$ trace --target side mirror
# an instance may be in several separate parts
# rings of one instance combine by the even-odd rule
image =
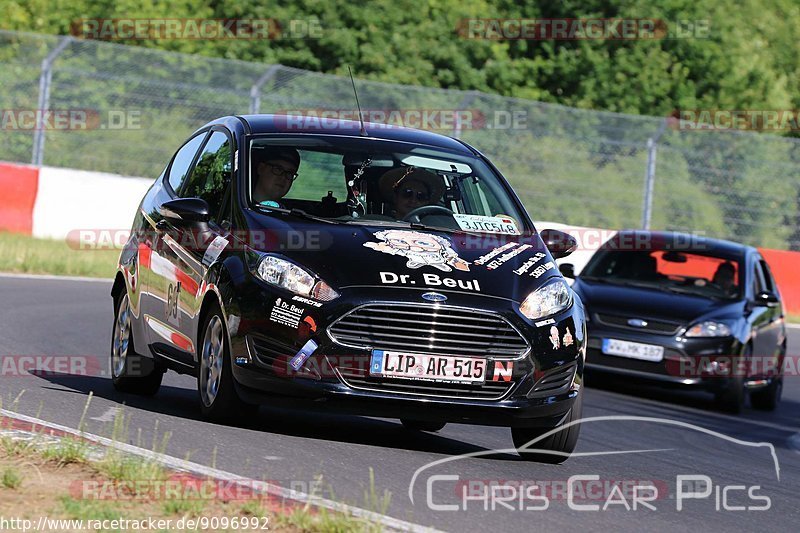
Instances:
[[[545,229],[540,232],[540,236],[553,257],[555,259],[563,258],[571,254],[577,247],[577,242],[574,237],[564,232],[552,229]]]
[[[210,218],[210,209],[208,203],[204,200],[200,198],[181,198],[166,202],[157,208],[161,215],[177,226],[183,226],[207,223]]]
[[[573,279],[577,278],[576,277],[574,269],[574,265],[570,263],[564,263],[559,265],[559,269],[562,275],[567,278]]]
[[[774,292],[768,291],[762,291],[756,295],[754,304],[758,306],[771,307],[777,307],[780,303],[778,296]]]

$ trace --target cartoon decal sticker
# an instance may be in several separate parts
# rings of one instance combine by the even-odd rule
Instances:
[[[383,242],[366,242],[364,246],[386,254],[399,255],[407,258],[406,267],[415,269],[425,266],[430,266],[444,272],[450,272],[454,269],[462,271],[469,271],[469,263],[458,256],[447,240],[439,236],[414,231],[402,230],[385,230],[374,233],[374,236]]]
[[[568,327],[563,337],[563,345],[564,347],[568,347],[572,345],[573,343],[573,338],[571,333]]]
[[[494,371],[492,377],[492,381],[502,381],[507,382],[511,381],[512,377],[513,369],[513,362],[506,362],[494,361]]]
[[[202,263],[207,266],[211,265],[219,256],[228,244],[230,242],[222,236],[216,236],[207,249],[203,257]]]
[[[555,350],[559,349],[560,340],[559,337],[559,331],[555,325],[550,328],[550,334],[549,339],[553,345],[553,349]]]
[[[527,260],[518,268],[513,271],[515,274],[520,275],[525,274],[530,268],[538,263],[542,259],[546,257],[546,254],[542,252],[537,252]]]
[[[269,319],[274,322],[291,327],[296,329],[305,310],[304,308],[300,308],[283,300],[278,297],[271,311]]]

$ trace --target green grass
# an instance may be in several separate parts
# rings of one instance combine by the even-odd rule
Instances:
[[[86,463],[89,450],[89,446],[87,442],[73,438],[64,438],[55,446],[42,449],[41,454],[44,459],[54,462],[61,466],[69,464]]]
[[[70,496],[65,496],[60,499],[61,505],[65,513],[69,518],[79,520],[110,520],[124,518],[117,506],[112,502],[102,502],[91,500],[81,499],[77,499]]]
[[[786,321],[790,323],[800,324],[800,314],[796,314],[788,313],[786,316]]]
[[[0,272],[42,274],[110,278],[114,275],[120,250],[111,249],[91,250],[92,249],[80,250],[77,245],[60,240],[40,239],[24,235],[0,231]]]
[[[21,485],[22,481],[22,476],[18,473],[16,469],[12,468],[7,468],[3,471],[2,478],[2,483],[3,487],[11,489],[16,489]]]

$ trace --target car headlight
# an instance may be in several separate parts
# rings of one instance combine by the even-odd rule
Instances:
[[[703,321],[692,326],[687,330],[684,336],[687,337],[723,337],[732,335],[731,328],[727,325],[723,323],[714,321]]]
[[[316,278],[309,272],[292,262],[273,256],[266,256],[259,262],[256,273],[259,278],[266,282],[298,294],[315,298],[321,301],[331,301],[340,295],[325,282]]]
[[[527,296],[520,306],[520,312],[529,319],[535,320],[552,315],[569,307],[572,302],[571,292],[567,284],[563,280],[559,279],[537,289]]]

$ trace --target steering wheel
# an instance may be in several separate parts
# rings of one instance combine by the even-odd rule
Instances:
[[[420,223],[422,216],[437,214],[445,216],[453,216],[453,211],[445,207],[436,205],[419,206],[412,210],[405,215],[402,220],[407,222],[416,223]]]

